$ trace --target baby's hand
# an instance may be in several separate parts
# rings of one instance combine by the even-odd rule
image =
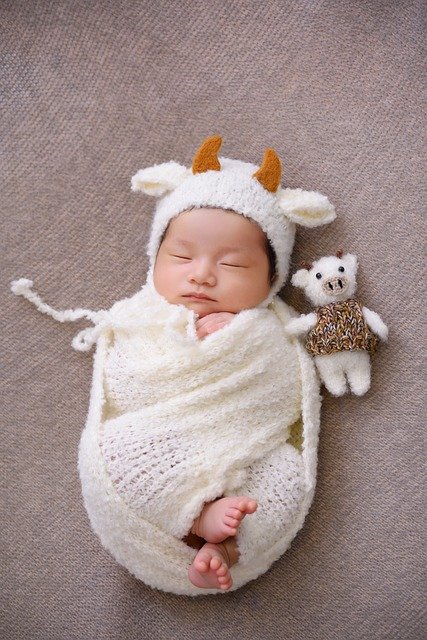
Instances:
[[[235,314],[230,312],[221,312],[217,313],[211,313],[196,321],[195,325],[198,338],[201,339],[209,334],[213,333],[227,324],[234,318]]]

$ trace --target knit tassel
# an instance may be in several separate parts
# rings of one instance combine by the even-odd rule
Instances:
[[[56,310],[48,304],[44,303],[38,294],[32,290],[33,282],[28,279],[22,278],[11,282],[11,290],[15,295],[22,296],[35,305],[40,312],[48,315],[60,322],[73,322],[83,318],[87,318],[95,324],[104,319],[107,312],[103,310],[99,311],[93,311],[81,308],[75,309],[69,309],[61,311]],[[72,342],[73,348],[79,351],[88,351],[96,340],[104,326],[98,325],[96,327],[85,329],[75,336]]]

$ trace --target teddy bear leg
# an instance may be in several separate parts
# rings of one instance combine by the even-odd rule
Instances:
[[[347,390],[346,380],[341,362],[342,358],[342,352],[324,355],[315,356],[315,361],[321,379],[324,384],[330,393],[335,396],[341,396],[345,394]]]
[[[359,350],[348,353],[349,357],[348,367],[346,373],[351,391],[356,395],[360,396],[366,393],[370,387],[370,357],[368,352],[364,350]]]

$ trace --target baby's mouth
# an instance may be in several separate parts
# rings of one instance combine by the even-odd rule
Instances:
[[[214,300],[205,294],[201,293],[193,292],[188,294],[184,294],[183,297],[188,298],[195,300],[206,301],[214,301]]]

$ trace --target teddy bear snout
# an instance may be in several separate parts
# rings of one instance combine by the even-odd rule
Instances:
[[[323,288],[324,292],[330,295],[338,295],[346,291],[348,287],[348,279],[343,276],[337,277],[327,279],[323,283]]]

